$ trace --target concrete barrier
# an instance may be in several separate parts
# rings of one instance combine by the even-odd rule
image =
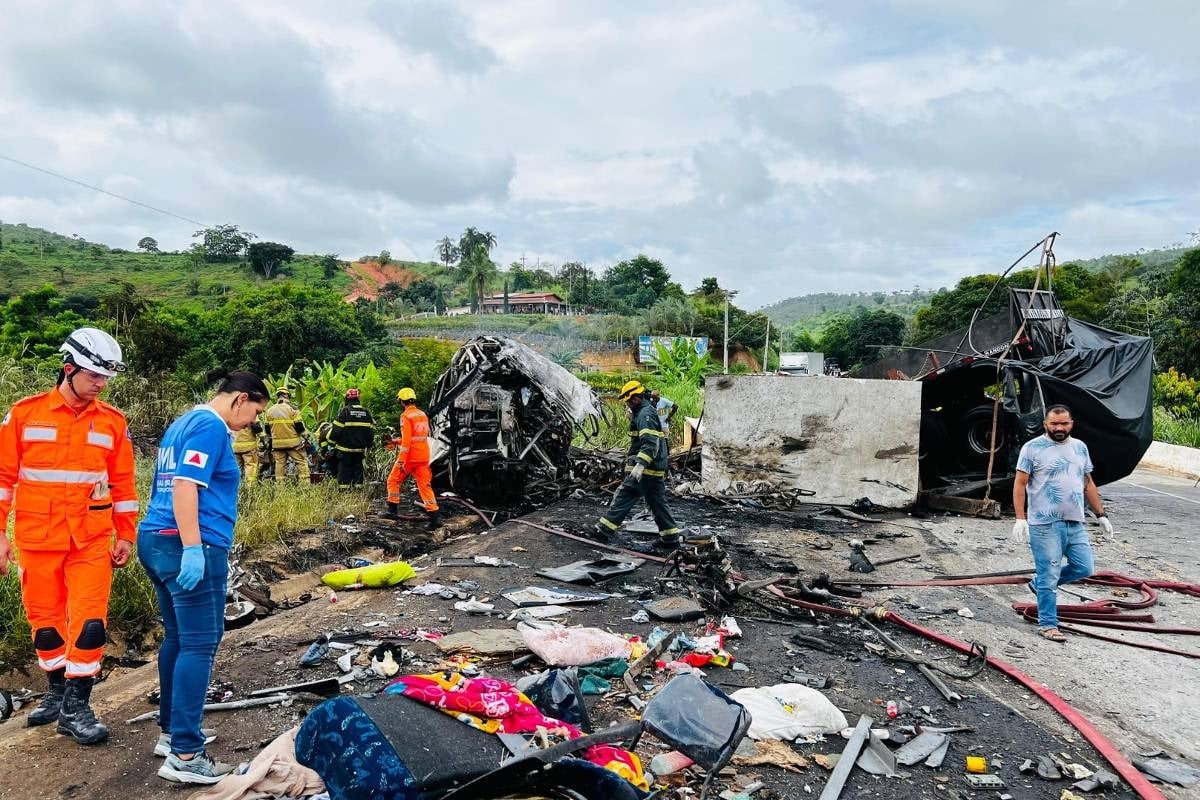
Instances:
[[[1138,465],[1183,475],[1192,478],[1200,478],[1200,449],[1153,441]]]
[[[779,488],[797,488],[815,491],[812,502],[847,504],[864,496],[883,506],[900,507],[914,503],[917,495],[921,384],[908,381],[886,381],[823,377],[715,376],[707,379],[705,393],[702,481],[708,491],[722,491],[735,483],[761,481]]]

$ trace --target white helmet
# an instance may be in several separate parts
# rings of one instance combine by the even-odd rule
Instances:
[[[114,338],[104,331],[89,326],[73,331],[59,349],[64,354],[64,361],[68,361],[79,367],[104,376],[112,377],[127,370],[123,361],[121,347]]]

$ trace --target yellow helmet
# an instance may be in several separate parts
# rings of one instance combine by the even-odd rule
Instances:
[[[404,387],[399,390],[396,396],[398,400],[403,401],[416,400],[416,395],[413,389],[409,387]]]
[[[624,400],[636,395],[640,395],[645,392],[645,388],[638,380],[631,380],[623,385],[619,395],[619,399]]]

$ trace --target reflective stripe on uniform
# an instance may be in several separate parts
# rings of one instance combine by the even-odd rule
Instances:
[[[100,660],[85,662],[66,661],[66,669],[67,677],[86,677],[94,674],[100,671]]]
[[[666,473],[665,470],[643,469],[643,475],[653,477],[664,477]],[[625,469],[626,472],[631,472],[634,467],[628,466]]]
[[[336,422],[334,424],[335,426],[354,427],[374,427],[373,423],[367,422],[346,422],[342,423]]]
[[[41,469],[22,467],[19,472],[19,481],[54,483],[81,484],[97,483],[108,480],[108,475],[107,471],[98,472],[69,470]]]
[[[139,509],[139,501],[135,500],[127,500],[114,502],[113,507],[114,513],[137,513]]]
[[[22,441],[38,441],[53,442],[57,441],[57,428],[51,427],[40,427],[26,426],[22,432]]]
[[[87,434],[87,444],[100,446],[109,449],[113,449],[113,439],[111,435],[95,431],[89,431]]]
[[[356,453],[361,453],[365,452],[365,448],[352,448],[344,447],[340,445],[335,445],[334,449],[341,452]]]
[[[427,441],[428,437],[426,436],[412,436],[409,441],[416,442]]]
[[[619,525],[614,523],[603,517],[600,517],[599,523],[605,526],[614,531],[619,529]]]
[[[673,528],[670,528],[659,531],[660,536],[670,536],[679,533],[681,529],[677,527]]]
[[[12,499],[12,491],[9,489],[0,488],[0,501],[7,501]]]
[[[67,662],[65,654],[49,658],[38,657],[38,661],[40,668],[46,671],[53,671],[62,668]]]
[[[638,453],[637,457],[643,461],[648,464],[652,462],[653,458],[645,453]]]
[[[665,437],[665,435],[661,429],[657,430],[653,429],[641,429],[637,432],[639,436],[644,435],[650,435],[660,437]]]

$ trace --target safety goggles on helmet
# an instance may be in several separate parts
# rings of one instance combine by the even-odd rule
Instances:
[[[67,338],[65,346],[71,348],[80,356],[97,367],[105,369],[115,373],[123,373],[128,368],[124,362],[111,359],[104,359],[85,346],[72,336]],[[76,364],[84,369],[88,367]]]

